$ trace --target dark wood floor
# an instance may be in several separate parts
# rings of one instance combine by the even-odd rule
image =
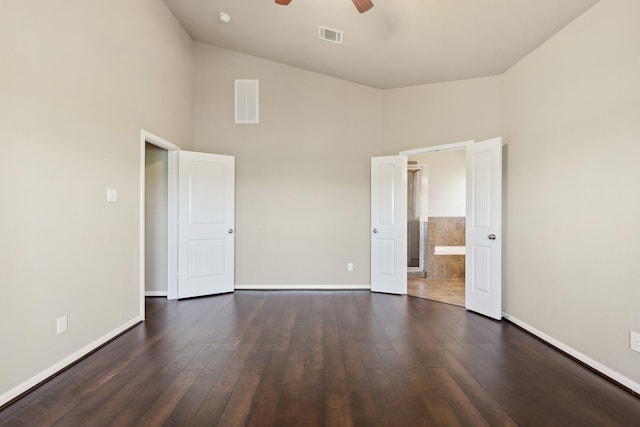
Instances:
[[[1,412],[1,426],[118,426],[139,425],[312,426],[323,425],[346,426],[516,425],[527,426],[637,426],[640,419],[640,400],[505,322],[492,321],[454,306],[416,298],[357,292],[264,292],[242,291],[233,294],[177,302],[157,298],[147,300],[148,320]]]

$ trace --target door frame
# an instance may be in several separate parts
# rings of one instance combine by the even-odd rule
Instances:
[[[139,221],[139,250],[140,256],[139,260],[140,312],[141,318],[145,319],[145,260],[146,256],[145,239],[145,226],[146,222],[145,201],[146,194],[145,175],[145,148],[147,143],[166,150],[168,155],[168,176],[167,189],[168,201],[167,224],[168,229],[167,248],[167,299],[177,299],[177,227],[172,227],[172,224],[176,224],[177,216],[177,171],[177,155],[180,147],[141,128],[140,139],[140,205],[139,210],[140,214]]]
[[[398,154],[408,157],[415,155],[458,150],[463,150],[466,152],[467,148],[473,144],[474,140],[468,140],[459,142],[434,146],[402,151]],[[408,255],[405,255],[404,266],[405,274],[408,274],[409,270],[407,265]],[[405,242],[407,232],[406,227],[402,230],[405,235]],[[407,223],[408,219],[406,213],[405,214],[404,223]],[[466,273],[465,275],[465,289],[466,287]],[[465,293],[465,302],[466,300],[466,291]],[[465,180],[469,179],[465,176]]]

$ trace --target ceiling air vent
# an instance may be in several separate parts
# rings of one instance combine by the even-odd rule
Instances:
[[[322,40],[337,44],[342,44],[343,36],[343,32],[338,30],[333,29],[322,26],[319,26],[319,38]]]

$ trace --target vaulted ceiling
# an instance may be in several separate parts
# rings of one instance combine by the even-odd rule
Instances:
[[[278,5],[272,0],[163,0],[194,40],[241,52],[297,67],[378,88],[393,88],[501,74],[594,4],[599,0],[373,0],[375,7],[360,15],[350,0],[294,0],[287,6]],[[343,45],[318,40],[318,25],[344,31]],[[219,19],[220,11],[228,14],[232,21],[225,25]]]

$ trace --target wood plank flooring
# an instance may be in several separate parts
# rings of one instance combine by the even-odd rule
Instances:
[[[153,298],[147,300],[147,321],[0,412],[1,426],[348,426],[632,426],[640,421],[640,400],[507,323],[492,321],[454,306],[416,298],[355,291],[275,291],[271,292],[241,291],[232,294],[180,301]]]

